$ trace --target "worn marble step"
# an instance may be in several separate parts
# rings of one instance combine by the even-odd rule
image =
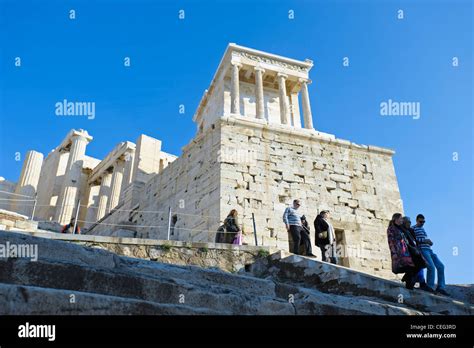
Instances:
[[[220,315],[232,314],[228,311],[215,311],[204,308],[193,307],[180,304],[162,304],[153,302],[100,294],[83,292],[75,292],[74,302],[71,302],[71,292],[66,290],[29,286],[6,284],[0,283],[0,315],[120,315],[128,315],[132,314],[143,315]]]
[[[48,288],[68,290],[72,293],[76,291],[130,298],[159,303],[178,304],[183,301],[190,306],[206,308],[244,314],[265,314],[269,309],[272,313],[281,314],[294,314],[294,309],[287,301],[266,295],[264,291],[259,295],[246,293],[245,288],[238,291],[233,287],[226,287],[219,284],[209,285],[199,285],[184,279],[141,274],[138,269],[135,273],[116,270],[99,269],[92,266],[77,265],[72,263],[44,260],[33,262],[23,259],[10,259],[6,261],[0,261],[0,282],[10,284],[34,286]]]
[[[86,247],[70,243],[13,233],[0,233],[0,243],[33,244],[38,245],[39,256],[36,263],[24,258],[0,259],[0,283],[9,284],[19,289],[23,286],[37,288],[62,291],[69,296],[73,294],[88,294],[92,296],[108,296],[142,302],[178,306],[185,312],[187,307],[225,314],[255,314],[320,315],[335,314],[418,315],[427,313],[398,303],[392,303],[383,299],[369,296],[353,296],[342,293],[329,293],[301,283],[290,284],[286,281],[282,282],[275,278],[263,279],[252,276],[232,274],[212,269],[205,269],[193,266],[179,266],[120,256],[104,250]],[[21,301],[20,297],[12,297],[10,289],[9,296],[19,303],[19,309],[27,311],[27,307]],[[129,307],[132,314],[140,314],[141,307]],[[38,312],[43,308],[38,296]],[[58,304],[61,309],[63,298],[58,298]],[[30,313],[34,313],[36,302],[34,302]],[[88,313],[87,305],[81,313]],[[7,290],[0,288],[0,293]]]
[[[215,269],[207,269],[196,266],[188,266],[172,265],[135,258],[120,256],[112,252],[103,249],[86,247],[68,242],[36,237],[18,233],[0,232],[0,245],[8,242],[19,245],[24,244],[34,244],[38,246],[38,260],[65,262],[79,266],[92,266],[98,269],[102,269],[145,274],[166,279],[185,279],[189,283],[198,285],[202,287],[220,285],[234,288],[238,290],[245,288],[246,293],[250,295],[254,294],[270,296],[274,295],[274,283],[266,280],[247,276],[236,277],[232,274]]]
[[[56,298],[58,302],[68,301],[72,293],[76,296],[85,294],[109,296],[132,299],[143,302],[166,304],[170,306],[179,305],[180,295],[184,295],[183,299],[188,307],[202,309],[209,309],[212,313],[233,314],[282,314],[291,315],[295,314],[304,315],[350,314],[354,315],[361,314],[365,315],[369,314],[416,315],[424,313],[410,309],[398,307],[391,304],[373,299],[349,297],[322,293],[313,289],[307,289],[276,284],[273,298],[264,294],[248,296],[243,289],[231,293],[230,289],[216,286],[204,289],[199,289],[183,281],[158,280],[148,276],[144,278],[139,274],[132,275],[123,273],[100,270],[85,266],[74,267],[67,263],[61,263],[41,261],[30,264],[25,260],[11,260],[7,262],[0,262],[0,282],[43,289],[62,289],[64,297]]]
[[[396,305],[401,303],[411,308],[424,312],[431,312],[439,314],[447,314],[470,315],[474,314],[474,308],[471,304],[452,298],[428,293],[421,290],[407,290],[402,283],[381,278],[348,268],[280,251],[254,263],[250,269],[250,273],[256,276],[269,278],[284,282],[289,282],[304,287],[316,289],[326,293],[337,294],[344,294],[350,296],[361,296],[380,299]]]

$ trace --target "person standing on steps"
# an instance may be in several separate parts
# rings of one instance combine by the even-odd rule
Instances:
[[[414,230],[411,226],[411,221],[409,217],[405,216],[403,219],[403,223],[401,227],[405,234],[408,238],[413,248],[416,248],[416,255],[411,254],[416,266],[417,263],[415,259],[418,259],[419,267],[424,266],[419,270],[414,279],[414,283],[419,283],[419,289],[422,290],[433,293],[434,292],[431,288],[427,286],[424,276],[424,272],[423,269],[426,268],[426,262],[422,256],[420,256],[421,251],[417,242],[416,243],[416,238]],[[402,278],[402,281],[407,280]]]
[[[301,218],[302,228],[302,234],[305,234],[305,238],[301,238],[300,246],[304,245],[305,252],[305,256],[312,257],[317,257],[312,253],[312,249],[310,235],[310,228],[307,220],[304,214]]]
[[[413,289],[414,283],[415,285],[414,279],[419,270],[416,266],[409,249],[408,243],[401,226],[403,225],[403,218],[401,213],[394,213],[387,229],[387,238],[392,260],[392,272],[396,274],[406,273],[405,274],[402,280],[406,282],[406,288]]]
[[[227,243],[232,244],[234,240],[237,235],[241,230],[238,223],[238,213],[236,209],[232,209],[224,221],[224,226],[226,231],[225,236],[225,243]]]
[[[315,232],[315,244],[321,249],[322,257],[322,261],[330,262],[337,265],[336,247],[336,243],[335,232],[333,227],[329,220],[330,215],[328,210],[323,210],[316,218],[314,222]]]
[[[76,234],[81,234],[81,230],[77,224],[74,232],[73,229],[74,231],[75,219],[76,218],[72,217],[69,224],[64,225],[61,231],[61,233]]]
[[[418,244],[419,244],[421,252],[427,263],[427,284],[430,288],[438,293],[446,296],[450,296],[448,292],[445,289],[445,282],[444,265],[438,257],[432,250],[433,242],[429,239],[425,230],[424,225],[426,221],[424,216],[422,214],[418,214],[416,218],[416,224],[412,227],[414,231],[416,238]],[[435,271],[437,272],[438,282],[436,289],[435,288]]]
[[[299,255],[300,244],[302,241],[305,246],[309,242],[310,244],[309,236],[303,232],[303,229],[301,220],[301,216],[297,210],[298,210],[301,205],[299,199],[294,199],[292,206],[286,208],[283,215],[283,221],[285,225],[286,229],[290,234],[292,238],[293,242],[293,248],[292,252]]]
[[[409,217],[403,217],[403,221],[400,227],[402,234],[402,236],[407,245],[408,250],[412,258],[413,262],[415,266],[415,269],[406,273],[405,274],[402,279],[402,282],[406,282],[406,288],[412,289],[414,285],[418,282],[420,283],[420,289],[430,292],[434,292],[425,284],[423,273],[423,269],[426,268],[427,264],[422,254],[415,237],[414,230],[409,226],[411,225]]]

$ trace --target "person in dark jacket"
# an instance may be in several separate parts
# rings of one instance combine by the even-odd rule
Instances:
[[[413,228],[411,228],[411,221],[409,217],[405,216],[404,218],[403,216],[403,223],[401,227],[404,231],[406,236],[408,236],[408,239],[411,245],[417,248],[418,248],[418,243],[416,242],[416,238],[415,233]],[[425,291],[434,293],[434,291],[428,286],[425,280],[424,273],[424,268],[421,268],[415,276],[414,282],[419,284],[419,289]],[[403,282],[403,277],[402,280]]]
[[[387,237],[391,255],[392,263],[392,272],[396,274],[405,273],[403,279],[406,283],[406,287],[409,289],[413,289],[415,282],[415,277],[419,270],[415,264],[415,263],[410,252],[409,243],[402,228],[403,222],[402,214],[398,213],[394,213],[387,229]]]
[[[75,218],[71,218],[70,223],[66,225],[64,225],[61,231],[61,233],[77,234],[81,234],[81,231],[78,225],[76,225],[75,232],[73,232],[74,227],[75,223]]]
[[[301,218],[302,229],[301,233],[302,239],[301,237],[300,245],[303,245],[305,250],[305,256],[312,257],[316,257],[312,252],[311,242],[310,235],[310,228],[307,220],[304,214]]]
[[[236,236],[239,231],[240,233],[240,228],[238,224],[238,213],[236,209],[232,209],[224,221],[224,224],[226,232],[225,243],[227,243],[232,244],[234,239]]]
[[[336,249],[336,245],[334,229],[329,221],[329,211],[323,210],[316,218],[314,222],[315,232],[315,245],[321,249],[322,257],[322,261],[328,261],[334,264],[337,264]]]

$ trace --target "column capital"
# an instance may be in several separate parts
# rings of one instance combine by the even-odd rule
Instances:
[[[80,129],[78,130],[72,130],[70,136],[71,139],[76,138],[80,138],[81,140],[85,140],[88,142],[89,142],[93,139],[92,136],[89,135],[87,131]]]
[[[233,61],[231,61],[231,65],[240,69],[242,66],[243,65],[239,62]]]
[[[260,71],[261,73],[265,73],[265,69],[263,69],[263,68],[259,66],[255,66],[254,69],[256,71]]]
[[[125,165],[126,160],[125,158],[125,154],[116,159],[114,163],[113,164],[114,169],[115,171],[115,167]]]
[[[282,78],[287,79],[288,77],[288,75],[283,73],[277,73],[277,77],[280,78]]]
[[[312,83],[312,80],[305,78],[299,78],[298,81],[299,83],[308,85]]]

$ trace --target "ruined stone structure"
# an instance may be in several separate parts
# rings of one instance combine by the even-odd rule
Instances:
[[[131,194],[135,188],[143,184],[152,176],[158,173],[177,157],[161,151],[161,141],[144,135],[139,136],[136,144],[127,141],[117,145],[102,161],[86,155],[86,146],[93,139],[85,130],[71,130],[60,144],[43,160],[43,155],[35,151],[31,151],[27,153],[18,183],[12,183],[5,180],[0,181],[1,196],[4,200],[2,208],[31,217],[40,221],[53,221],[63,225],[69,223],[72,217],[78,216],[78,224],[82,227],[89,227],[109,214],[118,207],[122,197],[130,196],[130,201],[139,199]],[[9,207],[5,207],[6,202]]]
[[[208,90],[204,94],[194,117],[197,127],[197,135],[183,150],[182,155],[158,175],[153,176],[145,185],[138,202],[127,218],[140,227],[136,229],[140,236],[147,238],[167,239],[169,221],[168,208],[177,220],[171,228],[171,239],[190,241],[213,241],[216,230],[231,209],[237,209],[245,232],[244,241],[254,245],[252,212],[255,216],[257,238],[260,245],[288,249],[288,235],[282,222],[283,211],[296,197],[302,200],[302,210],[311,222],[322,209],[330,210],[343,256],[341,264],[386,277],[393,277],[386,237],[386,228],[392,214],[403,210],[392,160],[393,151],[375,146],[358,145],[314,129],[308,89],[311,60],[299,61],[231,44],[227,49]],[[124,221],[123,214],[115,213],[104,222]]]
[[[79,213],[91,234],[111,234],[114,229],[131,229],[138,237],[190,241],[213,241],[217,229],[231,209],[237,209],[244,229],[244,242],[254,245],[252,213],[255,217],[256,233],[259,245],[288,250],[289,237],[282,222],[283,211],[296,197],[302,201],[301,209],[311,222],[322,209],[330,210],[342,256],[340,260],[343,265],[384,277],[393,277],[385,230],[392,213],[404,212],[392,160],[394,151],[374,146],[358,145],[314,129],[313,119],[309,95],[309,72],[313,65],[311,60],[300,61],[230,44],[220,63],[209,88],[205,91],[193,119],[197,126],[197,134],[183,149],[178,159],[161,151],[161,142],[142,135],[135,145],[127,142],[121,143],[102,161],[85,156],[85,148],[91,137],[84,131],[73,131],[44,161],[38,185],[38,201],[52,206],[38,210],[38,217],[65,223],[75,212],[72,203],[80,197],[87,207]]]

